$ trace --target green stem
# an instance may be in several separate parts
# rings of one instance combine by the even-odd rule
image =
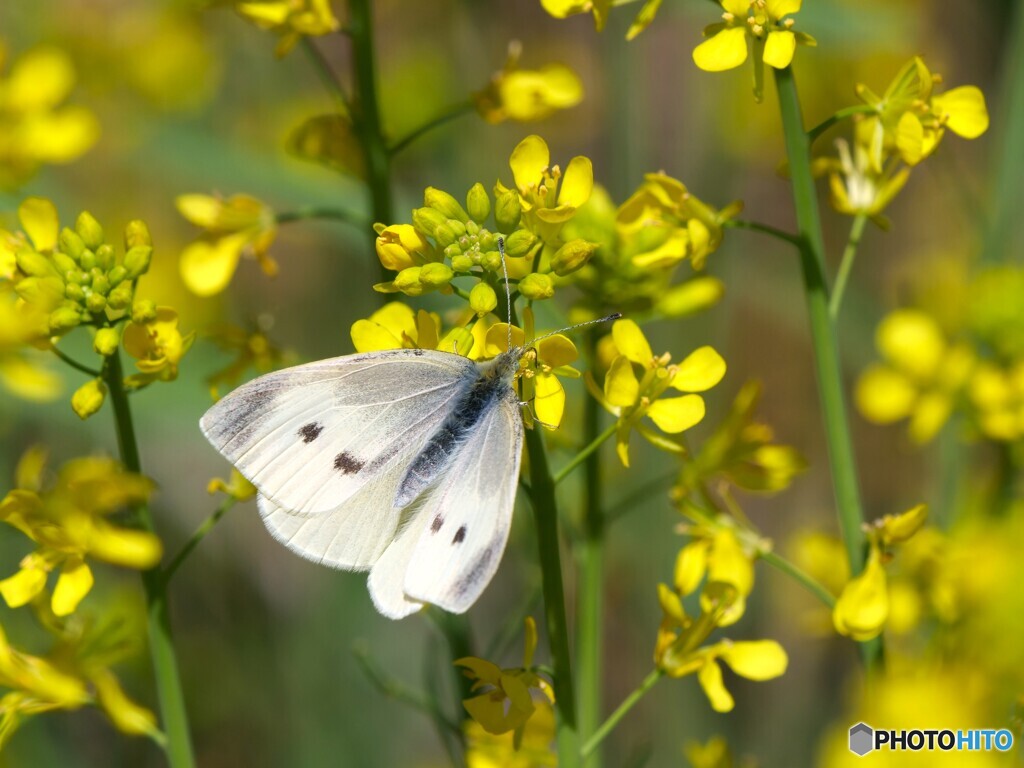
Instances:
[[[221,519],[227,511],[233,507],[237,501],[234,497],[229,497],[222,502],[220,506],[203,521],[178,553],[162,571],[162,576],[165,586],[196,547]]]
[[[818,581],[790,561],[770,550],[759,552],[759,557],[771,566],[793,578],[805,587],[831,610],[835,604],[836,598]]]
[[[102,372],[88,367],[76,361],[61,351],[55,346],[51,346],[50,349],[58,358],[73,368],[92,377],[100,377]]]
[[[598,401],[591,396],[584,399],[584,434],[594,448],[586,451],[584,466],[584,538],[578,609],[579,733],[581,740],[586,741],[596,732],[600,722],[601,696],[603,598],[604,520],[601,499],[601,463],[597,447],[614,432],[614,424],[601,435],[597,436],[601,410]],[[593,361],[596,357],[598,334],[591,327],[585,335],[588,361]],[[601,755],[595,754],[584,764],[590,768],[599,768]]]
[[[394,156],[423,136],[436,128],[462,116],[473,112],[475,108],[473,104],[467,101],[452,106],[445,110],[435,117],[394,142],[389,149],[389,155]]]
[[[163,729],[167,738],[167,754],[171,768],[192,768],[195,764],[190,737],[187,714],[172,637],[166,593],[160,569],[156,567],[142,574],[147,604],[149,644],[156,682]],[[119,350],[109,357],[104,375],[110,394],[121,461],[130,472],[141,473],[140,459],[127,394],[123,385],[123,371]],[[148,507],[143,504],[136,509],[139,522],[144,529],[153,532],[154,526]]]
[[[837,319],[840,311],[845,290],[853,265],[858,247],[867,221],[867,216],[859,212],[854,218],[846,246],[842,258],[830,300],[829,307],[829,314],[834,323]]]
[[[571,460],[553,475],[553,482],[558,485],[579,466],[585,462],[589,457],[599,449],[602,444],[616,434],[616,425],[612,424],[596,437]],[[597,402],[592,398],[587,397],[586,401],[588,404],[592,401]]]
[[[840,110],[807,132],[808,141],[811,145],[817,138],[834,125],[839,122],[859,114],[867,114],[877,112],[876,107],[866,104],[848,107]]]
[[[792,69],[774,70],[792,185],[798,228],[802,242],[800,252],[804,287],[808,309],[818,386],[825,425],[825,435],[840,525],[852,574],[859,574],[865,565],[865,543],[861,527],[863,519],[852,441],[848,423],[835,328],[829,313],[829,297],[825,279],[824,242],[810,160],[810,140],[804,129],[801,109]],[[881,646],[878,641],[861,644],[862,653],[868,668],[875,667],[881,656]]]
[[[583,746],[580,754],[584,759],[594,752],[607,735],[612,731],[619,722],[654,686],[664,675],[663,671],[656,668],[649,673],[641,683],[639,687],[629,694],[618,707]]]
[[[554,671],[554,687],[558,717],[557,732],[559,768],[572,768],[579,762],[577,726],[575,707],[575,691],[572,677],[558,528],[558,514],[554,483],[551,477],[541,429],[526,430],[526,442],[529,458],[533,507],[538,541],[546,619],[547,632]]]
[[[392,195],[390,173],[390,156],[382,127],[376,79],[376,59],[371,0],[349,0],[349,33],[352,44],[353,68],[356,85],[356,128],[360,136],[371,195],[372,221],[390,224],[392,220]],[[380,270],[382,281],[387,281],[389,276],[382,264]],[[370,231],[370,240],[372,249],[377,235]]]
[[[343,222],[364,230],[368,225],[367,221],[357,214],[346,210],[325,207],[307,206],[288,211],[277,213],[275,219],[278,224],[282,224],[313,220],[333,220]]]
[[[792,245],[800,246],[801,242],[799,237],[785,231],[763,223],[745,220],[733,219],[726,222],[725,225],[729,227],[760,232],[784,241]]]

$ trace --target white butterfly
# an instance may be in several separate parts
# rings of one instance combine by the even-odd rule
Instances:
[[[397,620],[430,603],[459,614],[472,605],[493,577],[506,545],[518,481],[523,434],[518,397],[512,384],[525,348],[511,348],[490,361],[479,364],[457,354],[417,349],[382,351],[315,362],[264,375],[231,392],[206,412],[200,423],[206,438],[259,489],[258,508],[269,531],[293,551],[314,561],[345,570],[369,570],[368,588],[379,613]]]

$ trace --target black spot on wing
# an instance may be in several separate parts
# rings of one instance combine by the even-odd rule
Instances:
[[[320,423],[312,422],[302,427],[298,432],[299,436],[301,436],[304,443],[310,443],[319,437],[323,430],[323,427]]]
[[[422,357],[424,355],[424,351],[423,350],[419,348],[415,348],[413,351],[414,356],[418,357]]]
[[[465,539],[467,530],[465,525],[459,527],[454,536],[452,540],[452,545],[460,543]]]
[[[437,533],[442,526],[444,521],[442,515],[437,515],[433,520],[431,526],[431,533]]]
[[[360,471],[365,464],[365,461],[359,459],[347,451],[343,451],[336,456],[334,462],[334,468],[344,474],[354,474]]]

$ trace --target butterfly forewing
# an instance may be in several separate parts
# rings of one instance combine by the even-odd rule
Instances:
[[[276,372],[251,381],[223,398],[205,414],[200,424],[206,437],[263,495],[266,520],[275,519],[280,509],[294,515],[320,515],[327,513],[352,534],[375,524],[354,519],[359,514],[390,514],[395,490],[407,465],[450,414],[459,397],[478,377],[475,363],[455,354],[416,349],[369,353],[321,361]],[[322,553],[292,547],[312,559],[328,558],[329,547]],[[360,541],[353,551],[373,552],[378,545]],[[327,534],[313,536],[310,527],[304,535],[322,547]],[[361,562],[367,556],[345,555]],[[281,537],[294,533],[289,528]]]

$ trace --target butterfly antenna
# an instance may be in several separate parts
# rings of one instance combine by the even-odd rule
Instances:
[[[539,341],[564,332],[572,331],[576,329],[602,323],[613,321],[619,319],[623,316],[619,311],[610,315],[601,318],[583,322],[561,329],[550,332],[534,339],[530,344],[535,344]]]
[[[507,345],[506,350],[512,350],[512,306],[510,286],[505,253],[504,238],[499,235],[497,239],[497,243],[503,272],[507,304]]]

